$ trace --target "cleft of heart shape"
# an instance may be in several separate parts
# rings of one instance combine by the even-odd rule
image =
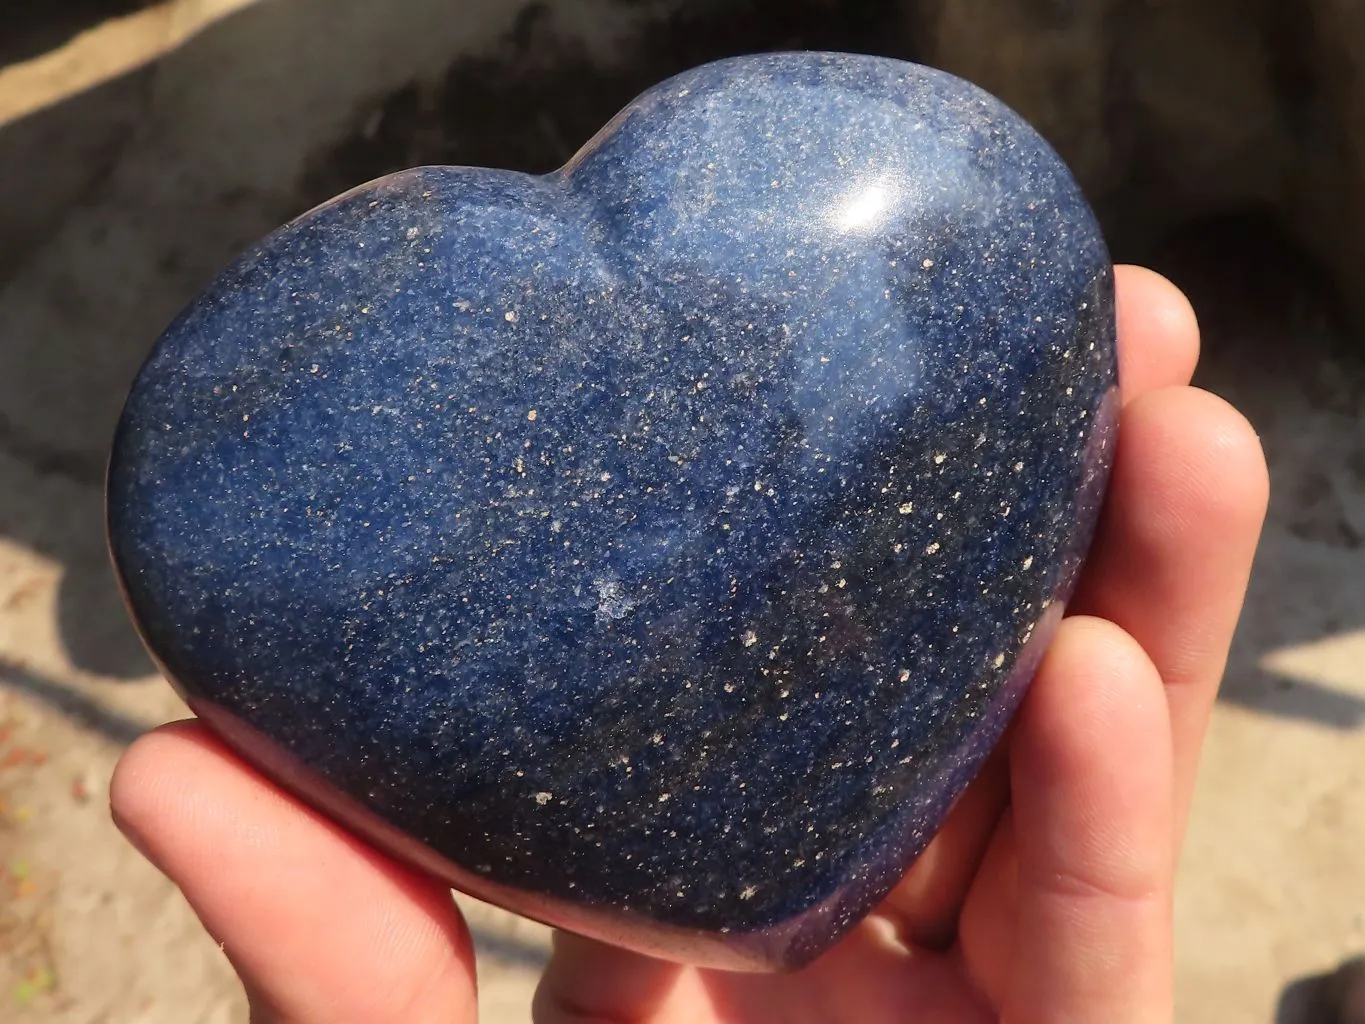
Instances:
[[[370,841],[475,895],[550,923],[657,956],[740,970],[804,965],[864,917],[922,851],[1011,718],[1077,578],[1104,491],[1114,441],[1116,370],[1112,267],[1094,215],[1062,161],[1026,122],[974,86],[940,72],[887,59],[797,52],[730,59],[677,76],[639,97],[561,170],[547,176],[455,167],[415,168],[357,188],[288,224],[230,265],[165,332],[134,382],[113,446],[108,488],[109,541],[132,614],[150,651],[192,708],[254,765]]]

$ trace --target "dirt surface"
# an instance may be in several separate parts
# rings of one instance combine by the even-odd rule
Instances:
[[[593,0],[557,3],[553,13],[495,0],[467,0],[455,25],[446,0],[187,0],[158,4],[86,0],[57,18],[7,25],[0,47],[0,641],[0,1020],[23,1022],[224,1022],[245,1020],[244,1003],[222,957],[174,890],[121,841],[107,818],[107,780],[120,751],[140,732],[185,711],[153,671],[127,625],[103,552],[100,481],[108,437],[129,379],[164,323],[236,249],[307,205],[388,168],[436,159],[542,168],[557,163],[641,85],[704,57],[719,21],[661,21],[671,4]],[[1200,382],[1232,399],[1254,419],[1270,454],[1275,485],[1271,520],[1208,748],[1182,874],[1178,908],[1180,1020],[1301,1022],[1306,979],[1365,949],[1365,615],[1365,371],[1359,347],[1345,344],[1318,276],[1290,244],[1251,216],[1193,227],[1159,261],[1194,296],[1209,338]],[[486,1023],[524,1021],[547,939],[544,929],[467,901],[479,946]],[[877,49],[854,15],[844,35],[832,40],[794,13],[775,37],[767,14],[731,22],[726,45],[738,50],[797,44]]]

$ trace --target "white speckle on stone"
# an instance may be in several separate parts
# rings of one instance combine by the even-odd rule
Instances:
[[[739,896],[741,900],[750,900],[757,892],[757,886],[750,885],[745,887],[740,891]]]
[[[996,669],[1002,667],[1005,661],[1005,655],[1001,653],[995,657],[993,664]]]
[[[504,319],[506,322],[515,324],[518,319],[518,314],[514,311],[510,310],[504,313]]]
[[[598,622],[616,621],[623,618],[635,608],[636,602],[627,596],[619,581],[612,579],[599,579],[594,582],[594,587],[598,600],[596,615]]]
[[[932,555],[937,553],[940,549],[941,545],[937,542],[932,542],[925,549],[926,554]]]
[[[550,792],[542,791],[534,794],[534,799],[537,804],[541,806],[545,805],[553,799],[553,794]]]
[[[911,674],[908,669],[902,669],[899,675],[899,681],[902,683],[908,682]]]
[[[746,630],[741,637],[741,642],[745,648],[751,647],[759,641],[756,633],[752,630]]]
[[[934,456],[934,460],[933,460],[936,465],[942,465],[946,460],[946,454],[939,453]]]
[[[1024,464],[1021,460],[1015,463],[1013,468],[1015,472],[1019,472],[1023,470]]]
[[[538,417],[538,409],[530,409],[527,414],[527,420],[530,422],[535,422]]]
[[[899,506],[898,510],[901,515],[910,515],[913,511],[913,502],[906,502]]]
[[[1022,564],[1022,568],[1026,570],[1030,569],[1034,561],[1034,557],[1030,555],[1023,560]]]

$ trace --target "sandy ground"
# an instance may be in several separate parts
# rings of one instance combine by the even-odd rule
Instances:
[[[496,74],[485,56],[524,53],[528,23],[513,3],[463,2],[457,24],[441,0],[373,4],[352,0],[185,0],[160,4],[83,0],[63,15],[0,37],[0,846],[0,1020],[24,1022],[177,1024],[245,1020],[244,1004],[221,956],[173,889],[124,845],[107,819],[107,780],[120,751],[136,734],[184,711],[146,661],[124,618],[102,551],[100,476],[109,433],[129,378],[160,328],[201,283],[242,244],[384,161],[408,163],[450,150],[451,124],[484,124],[498,109],[463,109],[450,84]],[[1210,338],[1201,382],[1231,398],[1253,418],[1270,453],[1276,493],[1250,602],[1214,723],[1183,868],[1178,907],[1180,1020],[1201,1022],[1301,1020],[1282,994],[1291,983],[1365,949],[1365,433],[1365,364],[1340,338],[1312,275],[1276,237],[1246,224],[1211,226],[1172,249],[1163,263],[1194,294]],[[523,1022],[547,939],[544,929],[469,902],[480,949],[485,1022]],[[618,58],[645,6],[578,0],[560,5],[567,33],[580,24],[574,59],[607,66]],[[532,120],[550,152],[577,145],[577,125]],[[605,81],[624,86],[638,70]]]

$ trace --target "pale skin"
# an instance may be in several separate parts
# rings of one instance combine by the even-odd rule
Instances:
[[[1149,270],[1117,267],[1123,418],[1109,501],[1081,587],[1009,734],[926,853],[873,915],[809,968],[788,975],[736,975],[675,967],[561,933],[535,999],[536,1019],[544,1024],[935,1024],[1072,1024],[1157,1024],[1173,1020],[1173,868],[1183,837],[1205,731],[1244,594],[1267,503],[1267,472],[1258,439],[1243,417],[1218,397],[1189,386],[1200,348],[1195,314],[1174,286]],[[118,826],[181,890],[242,978],[256,1024],[473,1024],[476,1017],[475,956],[466,927],[445,886],[375,852],[271,785],[192,721],[156,729],[127,750],[112,781],[111,803]]]

